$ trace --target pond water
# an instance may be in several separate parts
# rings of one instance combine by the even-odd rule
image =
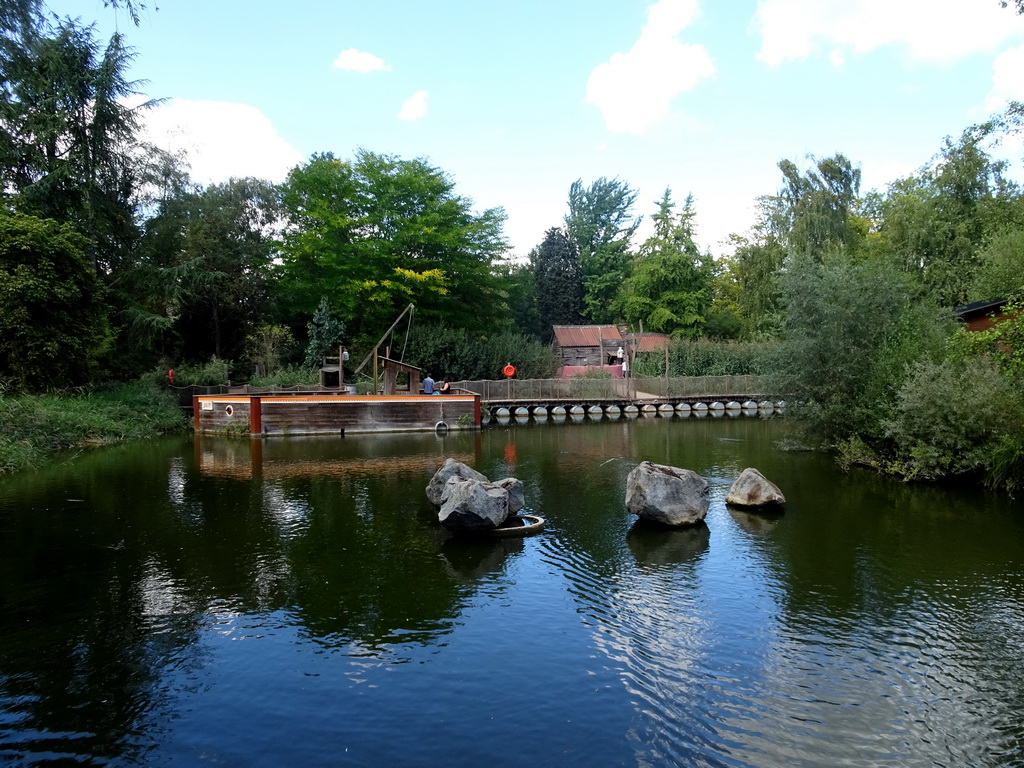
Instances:
[[[1024,766],[1024,505],[975,490],[908,486],[866,473],[842,474],[823,456],[778,449],[791,425],[783,419],[679,417],[500,427],[469,433],[270,440],[171,439],[65,457],[45,470],[0,480],[0,764],[298,766]],[[452,538],[439,527],[423,491],[435,468],[452,455],[495,479],[514,475],[525,483],[527,511],[546,517],[547,529],[533,538],[468,541]],[[637,527],[623,508],[628,470],[644,459],[695,470],[709,480],[713,496],[706,527],[672,531]],[[727,487],[745,466],[756,466],[788,495],[784,515],[750,514],[724,506]]]

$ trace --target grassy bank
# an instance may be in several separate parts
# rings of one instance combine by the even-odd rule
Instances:
[[[38,467],[58,452],[78,447],[97,446],[147,438],[187,430],[188,424],[172,396],[151,383],[137,382],[95,389],[81,394],[64,394],[0,396],[0,474]]]

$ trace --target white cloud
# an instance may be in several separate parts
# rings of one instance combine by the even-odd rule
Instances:
[[[349,48],[339,54],[334,63],[334,68],[365,74],[376,71],[387,71],[392,68],[378,57],[372,54],[353,48]]]
[[[420,90],[415,93],[404,102],[398,114],[399,119],[410,121],[418,120],[426,116],[427,112],[427,100],[428,92],[424,90]]]
[[[985,108],[990,112],[999,111],[1006,107],[1006,102],[1010,100],[1024,101],[1024,79],[1021,75],[1024,70],[1024,45],[1004,50],[993,62],[993,86],[985,102]]]
[[[823,49],[829,49],[833,62],[841,61],[844,52],[862,54],[884,46],[902,47],[914,59],[940,62],[957,60],[973,53],[996,50],[1000,45],[1024,34],[1024,20],[1011,9],[1004,9],[994,0],[838,0],[760,0],[754,21],[763,41],[757,58],[774,67],[786,61],[808,58]]]
[[[703,46],[681,44],[678,39],[680,32],[694,20],[699,12],[697,0],[661,0],[648,9],[648,20],[638,39],[628,53],[616,53],[592,71],[586,86],[586,102],[595,105],[602,113],[608,131],[639,135],[669,112],[673,100],[682,92],[691,90],[702,80],[715,74],[711,58]]]
[[[204,184],[226,181],[231,178],[252,176],[272,181],[282,181],[292,168],[304,160],[300,153],[278,134],[270,120],[258,109],[252,106],[235,103],[175,99],[142,113],[146,139],[159,148],[174,152],[184,151],[190,164],[192,180]]]

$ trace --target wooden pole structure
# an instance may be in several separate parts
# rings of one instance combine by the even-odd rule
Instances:
[[[376,360],[377,350],[397,325],[400,320],[408,313],[414,310],[414,304],[410,303],[396,319],[389,328],[382,336],[374,347],[372,352],[366,356],[359,366],[355,369],[354,374],[358,374],[370,359],[373,355],[376,365]]]

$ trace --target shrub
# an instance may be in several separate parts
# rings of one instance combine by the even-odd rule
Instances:
[[[434,374],[452,379],[499,379],[504,366],[510,363],[514,365],[520,378],[549,378],[554,376],[559,364],[551,348],[520,333],[506,331],[485,336],[474,334],[467,330],[434,325],[422,325],[413,329],[409,337],[406,357],[408,362]]]
[[[718,342],[707,340],[670,342],[668,352],[670,376],[700,376],[759,375],[767,371],[771,357],[773,344],[765,342]],[[634,360],[633,373],[638,376],[662,376],[665,372],[665,351],[641,353]]]
[[[187,424],[180,409],[172,396],[149,381],[139,381],[129,384],[100,387],[79,395],[49,395],[9,397],[0,394],[0,473],[26,469],[39,465],[55,452],[77,447],[106,444],[146,438],[186,429]]]
[[[229,384],[230,370],[231,363],[214,356],[205,364],[193,365],[186,364],[174,369],[174,385],[179,386],[213,386]],[[166,375],[166,371],[159,371],[160,375]]]
[[[781,338],[770,366],[769,390],[791,401],[805,404],[798,411],[822,443],[834,446],[857,435],[869,443],[883,439],[882,417],[891,410],[910,364],[939,355],[953,320],[917,296],[906,276],[880,263],[853,261],[837,254],[831,262],[823,264],[798,257],[788,260],[784,282],[785,315]]]
[[[1001,467],[995,481],[1006,485],[1006,476],[1019,461],[1020,433],[1024,428],[1024,401],[1009,378],[1000,374],[995,367],[983,359],[917,363],[898,392],[894,414],[884,421],[886,434],[895,445],[895,460],[891,467],[909,479],[935,479],[943,476],[992,471],[997,456]]]
[[[319,384],[319,374],[317,370],[302,366],[293,365],[281,367],[270,374],[264,375],[254,375],[250,380],[249,385],[254,388],[293,388],[297,387],[309,389],[315,389]]]

